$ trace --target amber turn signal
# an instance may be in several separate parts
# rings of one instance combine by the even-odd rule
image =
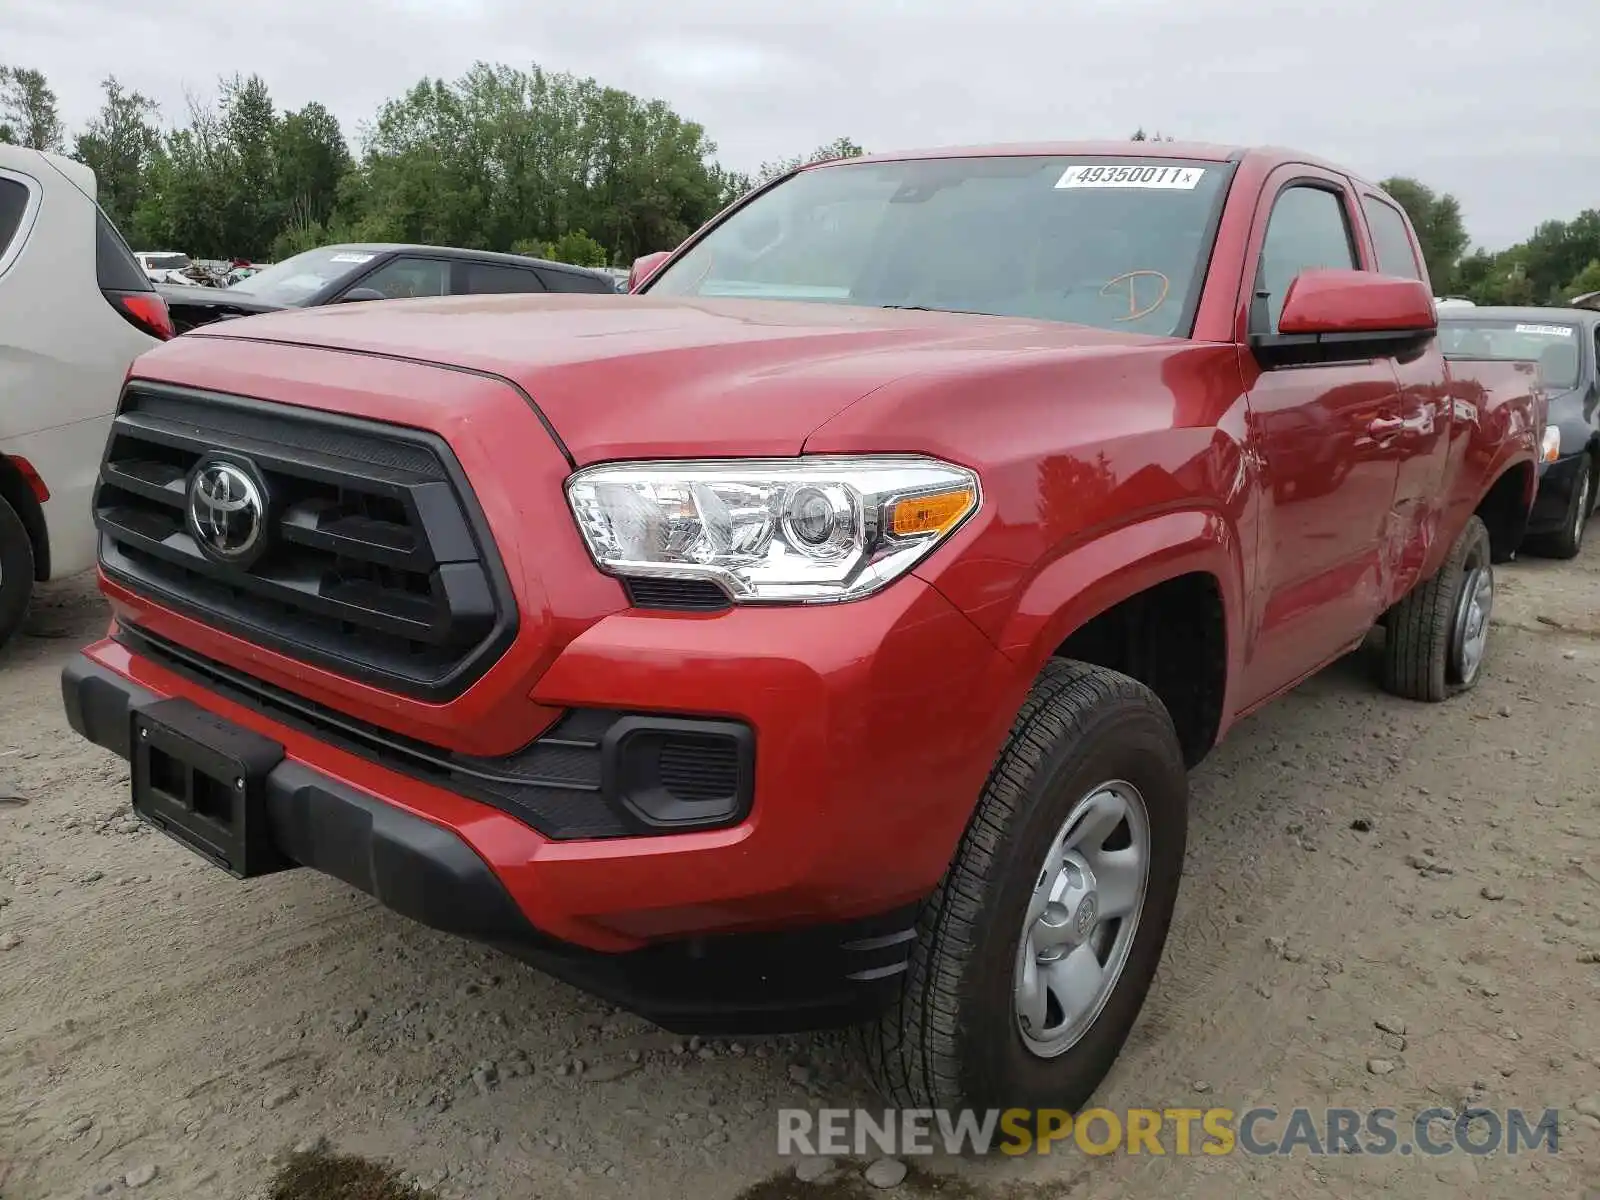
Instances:
[[[897,500],[890,505],[887,524],[888,532],[896,537],[907,538],[948,532],[970,513],[977,500],[973,490],[962,488]]]

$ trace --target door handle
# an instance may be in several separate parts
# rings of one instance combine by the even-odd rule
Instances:
[[[1372,420],[1368,426],[1368,433],[1375,439],[1393,436],[1406,427],[1407,422],[1401,418],[1395,417],[1379,417]]]

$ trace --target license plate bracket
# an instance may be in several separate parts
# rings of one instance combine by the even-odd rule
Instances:
[[[135,814],[241,880],[291,867],[272,839],[266,813],[266,778],[285,756],[282,744],[220,718],[188,701],[173,697],[131,709],[131,799]]]

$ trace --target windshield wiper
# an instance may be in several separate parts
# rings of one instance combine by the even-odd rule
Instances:
[[[990,313],[974,310],[965,310],[914,304],[884,304],[877,307],[889,310],[931,312],[949,313],[967,315],[983,315],[994,316],[999,314]]]

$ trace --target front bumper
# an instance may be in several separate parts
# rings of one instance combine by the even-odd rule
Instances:
[[[1582,469],[1586,469],[1589,460],[1585,452],[1565,456],[1545,465],[1539,477],[1538,488],[1527,528],[1528,534],[1542,534],[1560,530],[1566,520],[1573,493]]]
[[[1006,659],[933,588],[909,578],[866,602],[806,609],[739,609],[710,618],[623,613],[600,621],[572,642],[542,679],[533,698],[544,705],[728,717],[755,730],[754,801],[747,818],[723,829],[556,841],[501,809],[357,752],[111,638],[89,647],[62,676],[67,713],[80,734],[126,758],[132,706],[178,697],[284,745],[285,757],[269,777],[266,806],[273,840],[290,860],[337,877],[424,924],[500,947],[670,1027],[735,1029],[825,1023],[876,1003],[904,968],[916,907],[943,874],[1026,686]]]

